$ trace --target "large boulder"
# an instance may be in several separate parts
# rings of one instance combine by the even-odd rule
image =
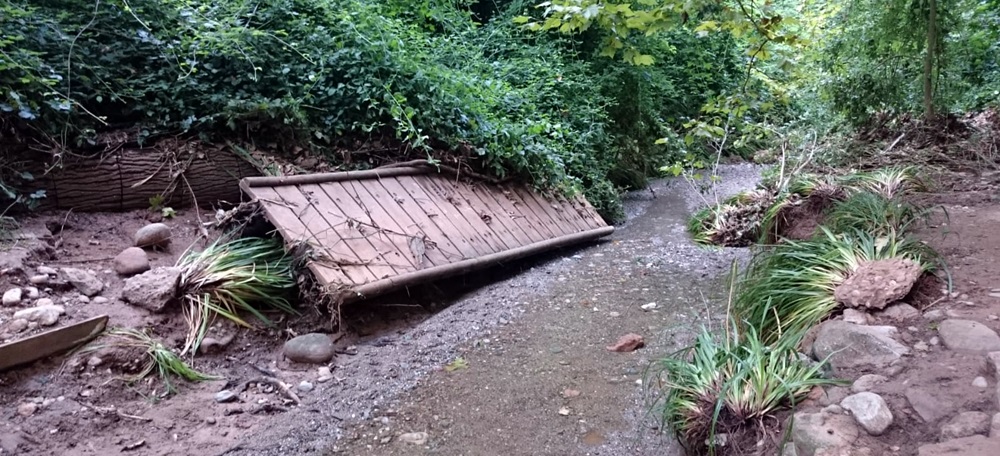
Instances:
[[[1000,351],[1000,336],[993,330],[979,322],[964,320],[950,319],[941,322],[938,329],[942,341],[947,348],[956,351],[973,354],[988,354],[989,352]]]
[[[104,288],[104,283],[91,273],[77,268],[62,268],[61,272],[65,279],[77,289],[82,294],[88,297],[92,297],[100,293]]]
[[[909,348],[894,339],[898,332],[897,328],[890,326],[863,326],[835,320],[831,320],[821,324],[812,347],[813,356],[820,360],[828,359],[832,368],[836,371],[841,369],[883,367],[899,359],[910,352]]]
[[[991,420],[991,416],[987,413],[976,411],[969,411],[961,413],[953,418],[941,428],[941,441],[978,435],[986,435],[990,432]],[[998,453],[1000,455],[1000,447],[997,447]]]
[[[881,309],[889,304],[905,297],[919,278],[923,271],[919,264],[909,259],[895,258],[883,260],[867,261],[860,264],[856,271],[835,289],[834,296],[838,302],[849,307],[857,307]]]
[[[179,267],[164,267],[150,270],[142,274],[126,279],[122,292],[122,300],[130,304],[144,308],[152,312],[162,312],[164,308],[178,297],[178,288],[182,271]]]
[[[792,429],[792,438],[797,456],[814,456],[835,450],[849,447],[859,438],[860,432],[853,419],[848,416],[830,411],[824,410],[817,413],[799,412],[794,415],[794,421]]]

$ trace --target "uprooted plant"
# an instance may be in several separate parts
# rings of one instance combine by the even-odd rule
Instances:
[[[182,304],[189,331],[181,354],[197,351],[210,326],[218,316],[248,328],[253,326],[240,314],[247,313],[268,325],[272,322],[264,314],[265,310],[274,310],[292,314],[296,313],[288,298],[296,286],[293,256],[287,253],[279,240],[271,238],[242,238],[231,240],[218,240],[201,251],[188,251],[179,260],[177,266],[182,269],[179,287]]]
[[[939,265],[936,254],[924,244],[892,231],[880,236],[856,230],[837,234],[822,226],[820,235],[807,241],[789,241],[758,251],[738,280],[733,306],[734,318],[746,326],[755,327],[762,340],[769,343],[780,340],[784,333],[796,333],[804,331],[828,317],[839,305],[835,292],[837,287],[864,265],[883,260],[894,260],[914,263],[922,273],[932,271]]]
[[[725,334],[717,337],[704,328],[693,345],[674,353],[659,361],[653,372],[653,383],[663,391],[657,403],[664,427],[674,432],[689,454],[765,454],[779,445],[770,438],[780,426],[773,414],[783,408],[792,407],[807,396],[814,386],[837,383],[821,376],[822,364],[801,360],[796,350],[803,332],[788,332],[768,346],[752,326],[742,333],[735,329],[740,326],[733,323]],[[757,445],[771,441],[771,445]]]
[[[194,382],[216,379],[217,377],[200,372],[187,364],[175,353],[151,336],[148,332],[125,328],[113,328],[106,331],[100,339],[81,349],[79,354],[113,351],[118,351],[124,368],[134,373],[124,378],[130,385],[138,382],[155,373],[165,387],[164,395],[169,395],[176,391],[171,379],[178,378]]]

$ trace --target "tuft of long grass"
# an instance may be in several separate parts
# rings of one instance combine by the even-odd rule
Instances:
[[[773,198],[769,191],[762,189],[751,191],[743,192],[726,199],[719,204],[708,206],[696,212],[689,221],[687,228],[696,243],[704,245],[713,245],[737,247],[747,246],[755,243],[759,235],[760,225],[764,212],[771,203]]]
[[[751,326],[742,335],[736,331],[737,325],[732,324],[730,331],[718,337],[703,328],[693,345],[674,353],[659,361],[654,369],[654,378],[663,392],[657,404],[664,427],[670,429],[691,454],[715,454],[719,435],[725,434],[731,438],[751,433],[751,442],[757,441],[756,432],[764,428],[763,421],[781,408],[791,406],[804,399],[815,386],[837,383],[821,376],[822,363],[808,363],[800,359],[796,349],[803,332],[789,332],[768,345]]]
[[[182,271],[179,288],[188,325],[188,333],[182,354],[197,350],[206,334],[208,328],[217,317],[222,317],[244,327],[253,327],[240,314],[249,314],[269,326],[271,322],[262,311],[275,310],[287,313],[297,313],[287,298],[296,286],[293,257],[287,254],[279,240],[268,238],[241,238],[227,241],[218,240],[200,252],[188,251],[180,259],[177,265]]]
[[[100,340],[81,349],[79,353],[87,353],[111,349],[137,350],[142,352],[146,360],[138,372],[125,380],[130,383],[135,383],[155,373],[163,383],[168,394],[176,391],[171,380],[173,378],[180,378],[188,381],[199,382],[219,378],[198,371],[186,364],[178,355],[150,336],[147,332],[126,328],[111,328],[105,332]]]
[[[864,262],[896,258],[906,258],[914,261],[926,271],[934,270],[938,259],[927,246],[902,236],[893,231],[881,236],[855,230],[837,234],[821,226],[821,235],[806,241],[789,241],[757,252],[747,268],[737,280],[737,290],[733,303],[734,318],[744,326],[755,328],[766,343],[778,341],[783,334],[803,332],[828,317],[838,307],[833,291]]]
[[[914,222],[922,219],[926,220],[929,215],[929,211],[920,209],[907,202],[897,199],[889,199],[880,194],[867,191],[861,191],[851,195],[848,199],[837,203],[826,217],[826,225],[834,232],[862,231],[884,236],[891,232],[906,232]]]
[[[891,200],[899,196],[915,190],[920,190],[925,188],[923,181],[918,177],[917,168],[912,166],[905,167],[894,167],[884,168],[868,172],[863,172],[844,176],[841,180],[842,184],[856,191],[869,191],[880,195],[887,199]]]

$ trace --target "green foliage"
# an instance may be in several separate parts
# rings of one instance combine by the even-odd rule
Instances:
[[[188,251],[177,261],[177,267],[181,269],[180,283],[178,287],[188,325],[188,334],[182,354],[196,352],[208,329],[217,317],[222,317],[244,327],[252,327],[239,313],[248,313],[269,326],[271,321],[262,313],[261,307],[292,314],[297,313],[287,299],[296,286],[292,256],[286,253],[279,239],[243,238],[233,240],[217,240],[200,252]]]
[[[864,191],[854,194],[844,201],[837,203],[826,217],[825,223],[833,232],[848,232],[856,230],[883,236],[893,232],[906,232],[912,223],[929,215],[926,210],[919,210],[911,204],[895,199],[889,199],[879,194]]]
[[[759,251],[739,279],[733,307],[734,317],[742,324],[756,328],[764,341],[769,343],[779,340],[783,333],[804,331],[828,317],[838,306],[834,296],[834,289],[854,272],[862,262],[897,258],[912,259],[926,271],[934,270],[936,257],[926,246],[895,231],[879,236],[859,231],[835,233],[824,227],[820,236],[806,241],[786,241],[773,247]]]
[[[171,380],[171,378],[180,378],[188,381],[197,382],[217,379],[218,377],[199,372],[187,364],[176,354],[144,331],[126,328],[113,328],[106,331],[98,342],[93,343],[81,349],[79,353],[90,353],[113,349],[129,351],[134,349],[140,351],[145,360],[138,372],[126,379],[127,383],[135,383],[155,373],[164,385],[166,389],[166,394],[177,392]]]
[[[837,383],[821,377],[822,363],[807,363],[799,358],[797,346],[804,333],[788,333],[768,345],[751,325],[744,334],[737,331],[734,323],[732,329],[718,338],[703,328],[693,345],[663,359],[653,367],[655,379],[665,391],[659,402],[664,427],[674,433],[691,454],[715,454],[718,446],[710,442],[719,442],[725,433],[728,445],[758,442],[762,436],[754,433],[765,428],[763,421],[782,408],[792,406],[804,399],[813,387]]]

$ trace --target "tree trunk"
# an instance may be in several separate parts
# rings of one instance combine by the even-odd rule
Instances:
[[[40,209],[71,209],[82,212],[109,211],[122,211],[150,208],[152,198],[162,196],[162,205],[177,209],[191,206],[196,199],[199,206],[210,207],[228,203],[237,204],[242,200],[238,181],[244,177],[260,175],[254,167],[228,150],[196,142],[167,141],[148,148],[125,149],[89,157],[65,155],[61,167],[44,174],[47,164],[43,155],[31,155],[21,160],[24,169],[37,177],[29,191],[44,189],[47,196],[40,200]]]
[[[929,121],[933,119],[935,114],[934,110],[933,89],[933,74],[935,54],[937,41],[936,18],[937,14],[936,7],[936,0],[929,0],[929,9],[927,29],[927,38],[923,76],[923,99],[925,120]]]

